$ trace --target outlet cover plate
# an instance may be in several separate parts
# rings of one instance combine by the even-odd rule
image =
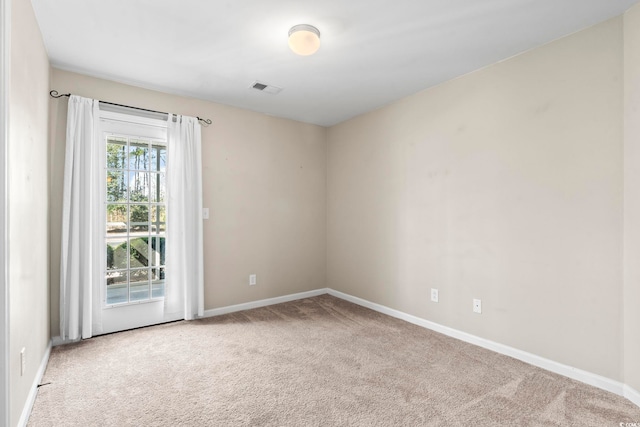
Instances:
[[[431,288],[431,301],[434,302],[439,302],[439,294],[438,289]]]
[[[249,285],[252,286],[256,285],[257,281],[257,279],[256,274],[251,274],[249,277]]]
[[[473,311],[476,313],[480,314],[482,313],[482,309],[481,300],[479,299],[473,299]]]

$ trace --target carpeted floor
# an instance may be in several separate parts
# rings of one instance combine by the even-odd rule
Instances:
[[[640,423],[640,408],[621,397],[361,307],[327,295],[197,321],[173,323],[94,338],[80,343],[54,348],[44,378],[33,409],[28,426],[482,426],[507,425],[556,426],[615,426],[629,422]]]

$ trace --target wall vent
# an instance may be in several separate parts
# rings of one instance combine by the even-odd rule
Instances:
[[[282,88],[257,81],[255,81],[250,85],[250,89],[252,89],[260,91],[266,93],[275,95],[276,94],[277,94],[284,89]]]

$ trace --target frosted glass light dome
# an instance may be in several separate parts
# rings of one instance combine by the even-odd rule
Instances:
[[[314,54],[320,48],[320,33],[317,28],[306,24],[301,24],[293,27],[289,30],[289,46],[293,52],[299,55],[306,56]]]

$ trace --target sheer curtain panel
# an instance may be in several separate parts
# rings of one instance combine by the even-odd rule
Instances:
[[[99,287],[103,280],[102,253],[104,218],[103,188],[104,184],[102,177],[104,170],[104,148],[97,136],[99,115],[99,101],[71,95],[68,104],[63,201],[60,288],[60,334],[63,341],[88,338],[100,330],[100,300],[91,296],[100,294]]]
[[[179,313],[189,320],[202,315],[204,310],[203,295],[203,241],[201,143],[201,126],[196,118],[169,114],[168,120],[167,163],[167,265],[165,297],[165,315]]]

